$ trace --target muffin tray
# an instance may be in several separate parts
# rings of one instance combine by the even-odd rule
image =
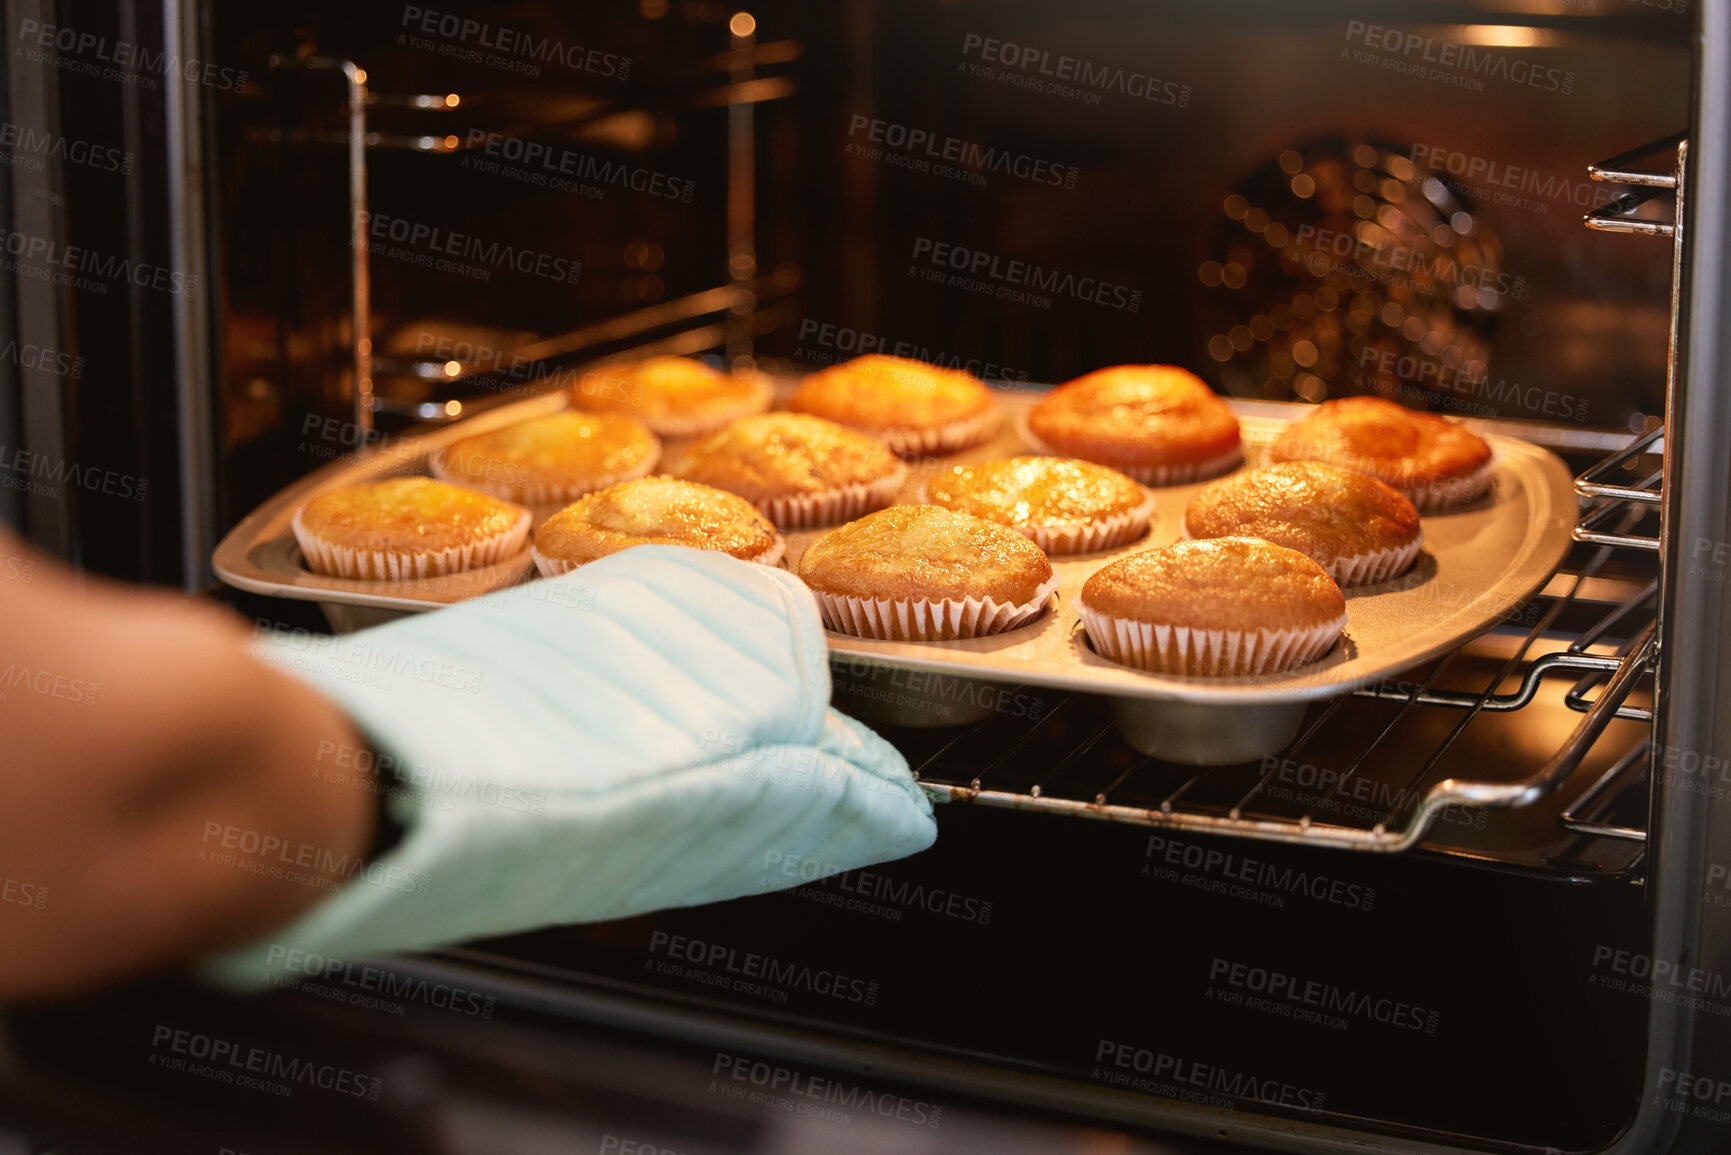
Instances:
[[[993,711],[1005,684],[1110,696],[1120,729],[1133,747],[1172,761],[1209,765],[1251,760],[1281,749],[1293,735],[1309,703],[1349,693],[1437,656],[1497,623],[1545,584],[1570,546],[1577,510],[1571,474],[1559,458],[1538,446],[1485,432],[1498,457],[1494,482],[1486,496],[1457,511],[1423,516],[1426,544],[1409,573],[1383,584],[1346,590],[1348,622],[1343,639],[1321,661],[1292,672],[1251,677],[1205,678],[1153,674],[1116,665],[1094,654],[1074,610],[1074,601],[1089,575],[1118,557],[1179,540],[1184,505],[1206,482],[1155,488],[1156,508],[1149,536],[1119,549],[1052,559],[1060,580],[1056,604],[1032,623],[999,636],[944,642],[887,642],[829,633],[839,706],[868,720],[907,726],[972,722]],[[236,526],[215,551],[214,569],[225,582],[253,592],[320,602],[335,629],[347,630],[472,597],[534,576],[527,552],[483,571],[407,582],[365,582],[323,577],[303,568],[288,525],[296,509],[322,490],[426,470],[427,458],[457,439],[564,408],[564,395],[552,394],[491,409],[461,422],[398,438],[327,466],[275,496]],[[953,464],[1028,451],[1016,431],[1037,393],[999,391],[1004,419],[991,443],[959,454],[912,463],[900,500],[914,501],[930,475]],[[1310,406],[1233,400],[1243,427],[1247,466],[1259,464],[1269,444]],[[785,567],[796,570],[803,551],[824,529],[789,533]],[[884,667],[937,675],[902,679],[892,695],[875,690]],[[663,468],[677,466],[680,449],[677,442],[668,446]],[[537,524],[553,509],[535,509]]]

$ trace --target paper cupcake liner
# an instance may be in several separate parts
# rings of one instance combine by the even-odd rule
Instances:
[[[399,581],[437,577],[487,567],[520,553],[527,539],[532,519],[529,511],[523,510],[516,524],[506,531],[462,545],[435,551],[400,551],[364,550],[331,542],[315,535],[305,527],[298,510],[292,521],[291,528],[308,570],[326,575],[359,580]]]
[[[1423,530],[1412,543],[1335,559],[1325,567],[1340,587],[1345,588],[1375,584],[1399,575],[1411,566],[1423,544]]]
[[[539,574],[545,578],[556,577],[581,567],[584,563],[548,557],[531,544],[530,553]],[[778,564],[785,553],[786,547],[785,539],[778,534],[771,543],[762,553],[744,560],[757,564],[772,566]]]
[[[907,468],[899,463],[894,472],[876,481],[854,484],[819,493],[768,498],[756,503],[761,512],[783,531],[814,528],[847,522],[891,504],[907,477]]]
[[[873,599],[836,595],[814,590],[825,626],[834,631],[871,639],[895,641],[945,641],[999,634],[1026,624],[1040,615],[1059,587],[1061,577],[1056,573],[1036,590],[1034,597],[1025,603],[1000,602],[991,598],[942,599]]]
[[[1250,676],[1283,672],[1316,662],[1332,649],[1347,624],[1347,616],[1314,627],[1277,630],[1263,628],[1252,631],[1209,629],[1143,622],[1092,611],[1079,597],[1073,605],[1097,654],[1119,664],[1151,672],[1185,676]]]
[[[1000,417],[994,408],[982,414],[927,428],[896,428],[865,431],[879,440],[900,457],[918,457],[950,454],[983,443],[996,431]]]
[[[580,483],[534,485],[515,485],[474,479],[447,471],[444,451],[433,454],[428,463],[430,471],[436,479],[511,501],[530,504],[570,503],[589,493],[621,482],[639,479],[649,474],[659,462],[660,450],[658,446],[640,465],[628,471],[599,475],[591,481]]]
[[[1145,485],[1162,487],[1186,484],[1215,477],[1233,470],[1244,461],[1242,444],[1225,453],[1195,462],[1150,466],[1130,466],[1108,461],[1101,461],[1054,449],[1033,433],[1029,425],[1030,410],[1020,415],[1017,422],[1017,432],[1029,449],[1040,455],[1089,460],[1120,472]]]
[[[1156,498],[1149,493],[1138,507],[1080,526],[1005,526],[1028,537],[1049,556],[1089,553],[1113,548],[1141,538],[1147,531],[1156,506]],[[923,504],[931,504],[928,482],[919,489],[918,501]]]
[[[1403,573],[1415,560],[1424,542],[1423,528],[1412,543],[1333,559],[1330,563],[1313,557],[1342,588],[1375,584]],[[1180,535],[1182,540],[1196,540],[1189,530],[1187,520],[1180,518]]]
[[[1466,504],[1480,497],[1487,491],[1500,464],[1500,455],[1493,451],[1493,456],[1486,464],[1471,472],[1456,478],[1442,478],[1411,487],[1395,486],[1422,513],[1435,513]]]

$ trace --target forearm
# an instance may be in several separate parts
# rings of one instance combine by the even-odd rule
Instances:
[[[322,775],[320,753],[362,743],[343,713],[322,696],[246,656],[244,630],[213,613],[167,597],[106,588],[80,589],[51,571],[40,571],[36,582],[5,591],[0,611],[0,671],[28,669],[35,683],[0,687],[0,748],[9,752],[0,779],[0,877],[29,888],[33,903],[0,902],[0,999],[69,992],[255,937],[321,899],[351,873],[368,846],[377,803],[373,793]]]

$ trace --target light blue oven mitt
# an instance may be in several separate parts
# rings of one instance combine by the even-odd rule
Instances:
[[[304,679],[343,706],[405,786],[388,803],[406,831],[400,842],[291,925],[205,965],[218,981],[258,983],[296,950],[337,958],[423,947],[549,925],[604,920],[758,893],[805,882],[774,865],[796,858],[835,873],[916,853],[936,838],[932,810],[898,751],[866,728],[828,709],[830,682],[822,627],[814,600],[797,578],[781,570],[687,548],[644,545],[566,574],[341,638],[260,641],[254,652]],[[356,758],[320,750],[332,774],[352,773]]]

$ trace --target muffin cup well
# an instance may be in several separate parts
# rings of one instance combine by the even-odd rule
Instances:
[[[657,436],[672,438],[693,438],[715,432],[738,419],[768,411],[773,399],[773,389],[767,379],[755,376],[750,383],[752,394],[734,404],[699,415],[661,413],[652,415],[639,411],[631,411],[631,415],[644,422]]]
[[[1458,477],[1438,479],[1411,487],[1394,485],[1422,513],[1442,512],[1474,501],[1488,490],[1500,462],[1499,455],[1494,452],[1492,458],[1479,468]]]
[[[1422,529],[1417,538],[1408,544],[1336,559],[1325,566],[1332,578],[1343,588],[1371,585],[1393,578],[1405,572],[1413,563],[1422,547],[1424,539]]]
[[[893,452],[902,457],[918,457],[950,454],[983,443],[996,431],[1000,417],[994,408],[977,415],[931,427],[913,427],[861,430],[878,439]]]
[[[1017,432],[1029,449],[1041,455],[1087,460],[1113,469],[1145,485],[1156,486],[1180,485],[1209,479],[1229,472],[1244,462],[1242,443],[1225,453],[1199,461],[1161,465],[1136,466],[1084,457],[1055,449],[1047,444],[1032,431],[1029,422],[1031,411],[1022,413],[1017,422]]]
[[[1071,555],[1111,549],[1139,539],[1147,533],[1156,505],[1155,495],[1147,494],[1144,501],[1133,509],[1115,514],[1084,525],[1064,526],[1004,526],[1028,537],[1049,556]],[[923,504],[931,504],[928,487],[921,487],[918,500]]]
[[[1347,617],[1301,629],[1243,631],[1195,628],[1170,624],[1157,624],[1094,612],[1079,597],[1073,604],[1097,654],[1119,664],[1152,672],[1184,676],[1247,676],[1276,673],[1312,664],[1330,651],[1345,629]]]
[[[1422,527],[1417,537],[1410,543],[1327,560],[1312,557],[1342,589],[1375,584],[1403,574],[1412,565],[1424,543]],[[1187,521],[1180,518],[1180,535],[1182,540],[1198,540],[1189,532]]]
[[[584,563],[548,557],[531,544],[530,549],[531,556],[540,575],[547,578],[559,576],[578,568]],[[775,566],[785,554],[786,540],[777,534],[771,544],[760,554],[747,558],[741,559],[752,563]]]
[[[893,473],[874,481],[854,484],[812,494],[799,494],[767,498],[757,503],[758,509],[782,531],[816,528],[847,522],[892,504],[907,476],[907,467],[898,463]]]
[[[1000,602],[991,598],[941,599],[874,599],[836,595],[814,590],[825,626],[833,631],[871,639],[895,641],[949,641],[1003,633],[1027,624],[1039,616],[1055,594],[1062,578],[1056,573],[1036,590],[1034,597],[1025,603]]]
[[[291,528],[308,570],[327,575],[360,580],[398,581],[443,576],[489,566],[521,552],[528,538],[532,517],[525,509],[511,528],[466,544],[435,551],[396,551],[366,550],[331,542],[307,529],[298,510],[292,519]]]
[[[637,466],[627,471],[600,475],[585,483],[533,485],[515,485],[474,479],[447,471],[444,450],[433,454],[428,463],[430,471],[436,479],[515,502],[533,504],[569,503],[591,492],[622,482],[639,479],[650,474],[658,463],[661,455],[659,446]]]

